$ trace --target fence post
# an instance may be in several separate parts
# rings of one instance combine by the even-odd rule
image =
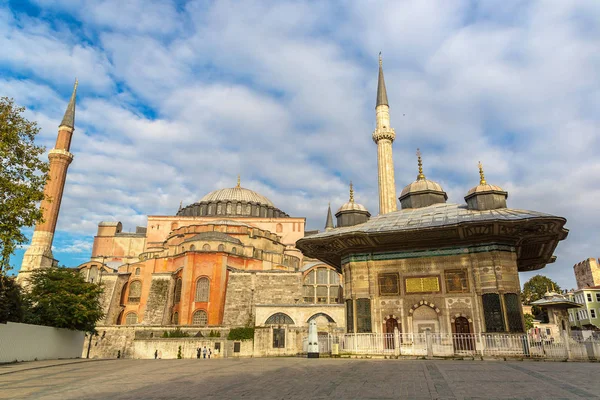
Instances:
[[[427,356],[428,358],[432,358],[433,356],[433,349],[431,332],[428,329],[426,332],[426,340],[427,352]]]
[[[570,347],[569,338],[566,332],[566,330],[562,330],[561,333],[562,338],[565,344],[565,346],[567,354],[567,360],[573,359],[572,358],[572,356]]]
[[[481,356],[483,359],[485,347],[484,336],[480,333],[478,333],[478,334],[480,345]]]
[[[399,331],[397,327],[395,327],[394,330],[394,343],[395,355],[398,356],[400,355],[400,348]]]

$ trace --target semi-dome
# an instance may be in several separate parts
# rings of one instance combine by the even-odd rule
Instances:
[[[427,179],[423,173],[421,154],[417,148],[418,163],[419,173],[416,180],[408,185],[403,189],[399,198],[402,209],[417,208],[426,207],[434,204],[445,203],[448,197],[446,193],[438,183]]]
[[[239,176],[237,187],[216,190],[209,193],[203,197],[196,203],[180,208],[177,213],[178,216],[213,216],[236,217],[253,217],[276,218],[289,217],[289,215],[279,209],[266,197],[256,192],[246,188],[241,187]]]

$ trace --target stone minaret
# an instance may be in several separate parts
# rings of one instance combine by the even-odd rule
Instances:
[[[376,127],[373,133],[373,140],[377,144],[378,154],[378,173],[379,195],[379,214],[385,214],[397,210],[396,195],[393,160],[392,153],[392,144],[395,138],[395,133],[394,129],[390,127],[389,107],[383,73],[381,54],[379,55],[379,71],[376,110]]]
[[[328,231],[332,229],[334,229],[334,227],[331,209],[330,205],[329,203],[328,208],[326,222],[325,230]]]
[[[52,243],[60,208],[68,167],[74,156],[69,152],[74,125],[76,100],[77,80],[76,80],[70,101],[58,130],[56,145],[49,153],[49,177],[44,189],[45,198],[40,206],[43,211],[43,222],[36,225],[30,246],[25,253],[18,277],[19,282],[26,278],[33,269],[50,267],[56,264],[52,252]]]

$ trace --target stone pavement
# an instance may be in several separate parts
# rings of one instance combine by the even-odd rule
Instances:
[[[50,366],[48,362],[26,363],[29,369],[11,363],[16,372],[0,374],[0,399],[222,399],[398,399],[564,399],[597,398],[600,394],[600,363],[517,362],[492,361],[348,359],[256,358],[250,359],[174,360],[107,360],[67,363]],[[4,373],[10,369],[10,365],[0,369]]]

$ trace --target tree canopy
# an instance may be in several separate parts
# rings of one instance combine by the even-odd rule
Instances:
[[[548,291],[552,291],[560,292],[561,289],[559,285],[551,279],[545,276],[537,274],[526,282],[523,287],[523,295],[522,297],[525,304],[530,304],[535,301],[543,298],[545,293]]]
[[[9,269],[9,260],[18,245],[26,242],[26,238],[20,230],[24,227],[31,226],[42,220],[42,213],[37,204],[44,198],[43,189],[47,179],[48,163],[41,160],[40,157],[46,148],[34,145],[34,140],[39,131],[36,123],[28,121],[22,115],[26,108],[16,106],[13,100],[6,97],[0,97],[0,275]]]
[[[25,294],[28,305],[25,322],[29,323],[83,331],[93,332],[97,321],[103,317],[103,313],[100,298],[103,291],[102,287],[98,284],[86,282],[80,273],[76,270],[61,268],[47,268],[33,271],[29,279],[29,293]]]
[[[21,289],[14,277],[11,277],[0,274],[0,323],[9,322],[20,322],[23,320],[24,312],[24,306]]]

